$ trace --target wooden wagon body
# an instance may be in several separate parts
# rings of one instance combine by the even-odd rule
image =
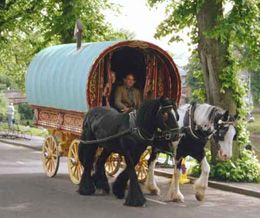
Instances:
[[[87,43],[83,44],[81,48],[77,50],[76,44],[66,44],[53,46],[42,50],[34,57],[28,69],[26,77],[26,94],[29,104],[33,107],[35,114],[35,125],[47,128],[50,134],[46,139],[43,148],[43,158],[44,168],[48,176],[54,176],[58,170],[59,160],[60,156],[68,156],[68,167],[71,180],[75,183],[79,182],[82,168],[77,157],[77,148],[79,141],[78,139],[81,132],[84,115],[90,108],[102,105],[102,94],[105,84],[109,82],[111,71],[116,72],[117,82],[120,82],[128,72],[135,73],[138,88],[143,91],[143,98],[153,98],[163,96],[174,98],[179,102],[181,94],[181,86],[180,77],[176,66],[169,54],[159,47],[153,44],[142,41],[132,40],[130,41],[116,41]],[[109,174],[113,174],[115,167],[119,160],[112,159],[108,165],[107,170]],[[108,169],[111,167],[112,171]]]

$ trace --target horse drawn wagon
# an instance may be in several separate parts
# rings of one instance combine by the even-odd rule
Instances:
[[[81,133],[84,115],[90,108],[102,105],[102,94],[105,84],[111,84],[111,71],[116,73],[116,82],[120,83],[128,72],[135,73],[137,88],[142,91],[144,99],[164,96],[176,99],[179,103],[181,92],[180,78],[178,70],[171,57],[161,48],[153,44],[143,41],[132,40],[130,41],[112,41],[106,42],[84,43],[78,50],[75,44],[56,45],[42,50],[35,56],[30,65],[26,77],[26,93],[29,104],[33,107],[35,114],[35,124],[48,129],[49,135],[46,137],[42,147],[42,159],[45,172],[50,178],[56,175],[59,165],[60,157],[68,157],[68,169],[70,178],[74,184],[78,184],[81,178],[82,168],[78,158],[78,152],[79,138]],[[113,154],[107,159],[106,166],[107,175],[112,175],[117,172],[123,159],[119,154]],[[144,180],[146,176],[148,150],[142,156],[136,170],[140,181]]]

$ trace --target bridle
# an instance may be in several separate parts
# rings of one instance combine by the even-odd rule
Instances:
[[[180,130],[179,127],[175,128],[168,129],[166,130],[162,130],[158,128],[155,131],[152,136],[149,137],[148,135],[149,135],[146,131],[139,127],[133,129],[142,140],[151,142],[155,140],[161,141],[163,140],[170,141],[174,141],[178,139]],[[161,106],[159,108],[156,114],[156,116],[163,110],[165,110],[174,109],[174,105],[170,104],[169,105]],[[175,118],[176,120],[176,116],[174,116]]]

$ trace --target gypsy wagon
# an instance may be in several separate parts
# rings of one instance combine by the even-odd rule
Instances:
[[[136,78],[136,85],[143,93],[143,99],[164,96],[175,98],[179,103],[181,92],[181,85],[178,70],[174,62],[167,52],[154,44],[143,41],[132,40],[130,41],[110,41],[106,42],[84,43],[78,50],[75,44],[68,44],[58,45],[46,48],[39,52],[33,59],[28,69],[26,77],[26,90],[27,100],[34,110],[35,116],[35,124],[48,129],[49,135],[46,137],[42,147],[42,156],[43,166],[47,176],[52,177],[56,175],[59,165],[60,157],[68,157],[68,169],[70,178],[74,184],[78,184],[81,178],[82,167],[79,161],[77,152],[84,116],[85,113],[91,108],[102,105],[102,94],[105,84],[111,84],[111,71],[116,72],[116,83],[120,84],[125,76],[128,72],[134,73]],[[106,170],[108,175],[113,175],[118,169],[121,163],[122,159],[118,154],[112,154],[108,159],[106,165]],[[150,154],[147,150],[142,156],[136,169],[140,180],[144,180],[146,176],[147,162],[146,156]]]

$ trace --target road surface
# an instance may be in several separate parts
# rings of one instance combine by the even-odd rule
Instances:
[[[260,199],[222,191],[212,189],[208,189],[206,198],[204,202],[200,202],[196,201],[192,191],[192,185],[185,185],[181,187],[185,198],[185,203],[166,203],[159,200],[161,198],[144,194],[148,200],[146,208],[134,208],[123,206],[123,200],[118,200],[111,194],[107,196],[81,196],[76,193],[77,187],[70,182],[67,172],[65,158],[62,162],[58,175],[54,178],[49,178],[44,175],[41,165],[40,156],[40,152],[24,148],[0,143],[0,218],[101,218],[169,218],[208,218],[255,218],[260,216]],[[166,192],[169,181],[168,179],[157,177],[163,194]]]

